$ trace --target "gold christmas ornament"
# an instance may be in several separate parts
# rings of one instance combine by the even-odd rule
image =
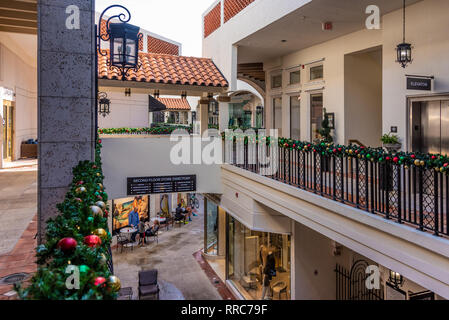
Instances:
[[[98,185],[101,191],[102,189],[103,191],[104,187],[101,183],[98,183]]]
[[[419,166],[420,165],[420,161],[419,160],[415,160],[414,164],[416,165],[414,166]]]
[[[108,278],[108,284],[110,288],[114,291],[119,291],[121,287],[121,282],[119,278],[113,275]]]
[[[106,255],[102,253],[100,256],[99,260],[101,264],[105,264],[107,263],[107,259]]]
[[[101,173],[97,172],[99,173],[95,174],[99,177],[101,176]]]
[[[96,215],[103,217],[103,212],[101,208],[97,206],[91,206],[90,209],[90,213],[94,216],[98,216]]]
[[[420,165],[423,166],[425,166],[425,161],[420,161]]]
[[[97,229],[92,233],[94,234],[101,238],[103,240],[105,240],[108,236],[107,232],[103,229],[99,228],[101,229]]]
[[[102,201],[99,201],[94,204],[103,210],[106,208],[106,204]]]

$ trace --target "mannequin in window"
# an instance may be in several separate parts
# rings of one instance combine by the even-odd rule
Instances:
[[[263,288],[262,293],[261,300],[264,300],[267,293],[270,293],[270,284],[274,275],[276,275],[275,262],[275,258],[273,250],[271,248],[269,249],[264,246],[261,246],[265,248],[261,249],[261,261],[263,261],[262,278],[262,282]]]

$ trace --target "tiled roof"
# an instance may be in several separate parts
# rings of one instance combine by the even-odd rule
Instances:
[[[227,87],[229,86],[227,81],[211,59],[179,56],[162,54],[146,53],[139,53],[139,58],[142,65],[137,73],[133,70],[129,72],[126,80],[131,81],[156,83],[215,87]],[[98,79],[121,80],[121,77],[115,68],[109,68],[107,64],[109,53],[105,56],[99,55],[98,62]]]
[[[156,38],[152,36],[148,36],[147,39],[148,39],[147,44],[147,52],[152,53],[168,54],[175,55],[179,55],[179,46],[160,39]]]
[[[253,0],[224,0],[224,20],[225,24],[228,21],[253,2],[255,1]]]
[[[208,14],[204,16],[204,20],[203,22],[204,28],[204,38],[208,37],[208,36],[221,26],[221,3],[218,3]]]
[[[161,103],[165,104],[168,110],[183,110],[190,111],[191,109],[190,105],[187,99],[181,98],[158,98],[158,99]]]

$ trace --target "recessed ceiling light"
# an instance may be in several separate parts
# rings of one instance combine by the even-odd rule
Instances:
[[[284,43],[288,41],[284,39],[285,40],[282,40],[280,41]]]

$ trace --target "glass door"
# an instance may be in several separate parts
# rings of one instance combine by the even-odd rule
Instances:
[[[311,135],[312,139],[310,140],[314,141],[320,137],[319,132],[322,126],[323,116],[323,95],[324,94],[321,93],[317,94],[313,94],[310,96],[311,104]]]
[[[3,159],[7,161],[13,161],[13,153],[14,149],[13,145],[14,137],[14,109],[12,103],[8,101],[4,101],[3,108]]]

